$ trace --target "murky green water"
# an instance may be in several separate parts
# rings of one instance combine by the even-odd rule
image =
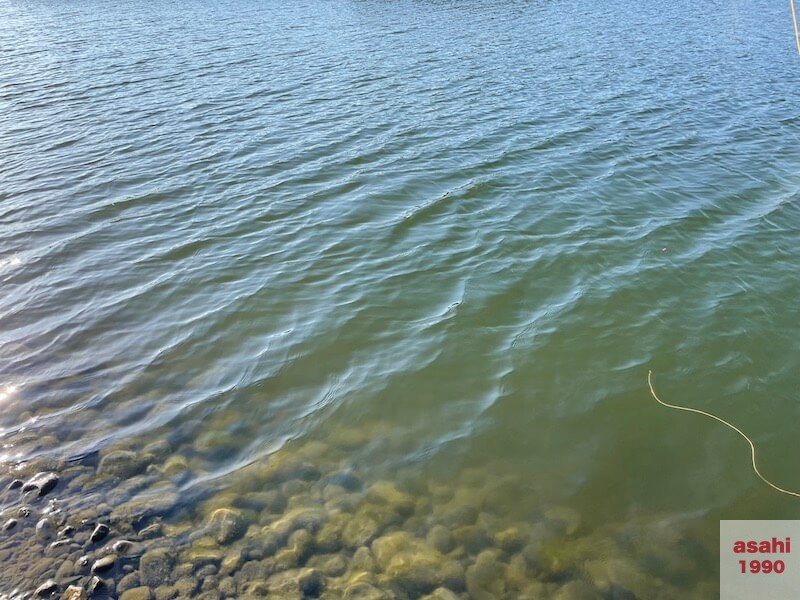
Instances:
[[[722,3],[399,1],[119,3],[0,0],[0,468],[0,596],[22,597],[50,578],[59,598],[69,584],[88,587],[92,561],[115,552],[116,564],[99,574],[108,597],[139,588],[140,597],[421,597],[443,587],[462,598],[717,598],[719,519],[797,518],[800,503],[765,488],[750,471],[747,445],[719,424],[658,406],[647,393],[648,369],[663,399],[712,411],[742,426],[757,441],[764,473],[786,488],[800,489],[797,471],[798,373],[796,361],[800,250],[800,70],[787,6],[757,0]],[[38,470],[59,474],[58,484],[45,494],[6,488],[16,478],[26,484]],[[88,539],[97,522],[110,525],[108,547]],[[109,546],[122,538],[135,544],[123,553]]]

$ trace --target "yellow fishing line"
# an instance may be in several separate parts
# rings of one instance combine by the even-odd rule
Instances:
[[[800,33],[798,30],[798,25],[795,7],[794,0],[790,0],[790,6],[792,15],[795,37],[796,44],[799,55],[800,53]]]
[[[747,435],[734,425],[719,417],[703,410],[675,405],[665,402],[658,397],[654,389],[652,382],[652,371],[650,370],[647,377],[648,384],[651,394],[656,401],[662,405],[673,409],[700,414],[715,420],[725,425],[736,432],[746,440],[750,447],[751,451],[752,468],[756,475],[765,483],[777,491],[791,496],[800,497],[800,493],[784,489],[774,484],[761,474],[758,468],[756,458],[756,450],[753,442]]]

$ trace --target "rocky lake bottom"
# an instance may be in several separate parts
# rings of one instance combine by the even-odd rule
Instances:
[[[525,493],[525,478],[497,464],[490,468],[463,468],[442,477],[402,469],[378,478],[353,468],[347,454],[374,433],[353,428],[325,441],[295,439],[274,453],[198,486],[209,466],[208,455],[221,451],[221,440],[212,436],[175,450],[166,439],[137,447],[120,444],[65,460],[43,457],[3,467],[0,497],[0,599],[5,600],[29,598],[118,598],[125,600],[272,598],[311,598],[361,600],[424,598],[429,600],[517,598],[553,598],[557,600],[707,598],[717,597],[715,539],[708,539],[692,520],[667,516],[596,526],[569,505],[531,506],[527,515],[519,516],[520,496]]]

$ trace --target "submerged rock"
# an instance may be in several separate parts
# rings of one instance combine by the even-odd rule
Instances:
[[[208,521],[208,527],[215,540],[221,545],[227,545],[243,536],[247,529],[247,524],[242,514],[238,510],[226,508],[219,508],[212,513]]]
[[[130,478],[142,472],[147,466],[148,462],[148,458],[128,450],[116,450],[108,453],[103,456],[99,463],[98,472],[121,478]]]
[[[36,588],[34,592],[34,596],[38,598],[46,598],[52,596],[58,589],[58,584],[53,580],[51,579],[46,581]]]
[[[106,525],[101,523],[97,524],[90,536],[90,542],[96,543],[101,541],[106,538],[109,533],[109,527]]]
[[[382,590],[367,582],[357,582],[348,586],[345,590],[343,598],[345,600],[389,600],[393,597],[387,592]]]
[[[418,595],[428,593],[441,586],[459,590],[464,589],[465,575],[463,567],[456,561],[448,558],[421,539],[412,537],[407,532],[395,532],[377,539],[372,545],[373,552],[389,581],[398,586],[411,595]]]
[[[108,586],[104,580],[97,576],[93,576],[90,580],[87,589],[88,596],[92,596],[104,590],[107,590]]]
[[[116,555],[111,554],[106,556],[99,559],[94,562],[91,568],[91,572],[94,574],[101,573],[105,572],[111,569],[115,564],[117,559]]]
[[[416,502],[415,498],[411,495],[401,491],[392,483],[388,481],[378,481],[369,489],[368,496],[368,500],[376,503],[380,503],[388,505],[400,515],[406,517],[413,513]]]
[[[153,587],[172,582],[171,576],[176,562],[174,554],[169,550],[162,548],[156,548],[143,554],[139,562],[139,566],[140,578],[143,585]]]
[[[43,496],[53,490],[60,481],[59,477],[56,473],[50,472],[40,472],[35,475],[27,482],[22,487],[22,491],[27,492],[35,490],[38,490],[38,495]]]
[[[150,588],[145,586],[142,586],[134,588],[125,591],[120,595],[119,600],[152,600],[153,596],[152,592]]]
[[[272,576],[267,581],[270,597],[288,598],[295,597],[303,598],[319,596],[323,586],[323,580],[319,573],[314,569],[308,568],[283,571]]]
[[[446,588],[440,587],[435,590],[430,594],[420,600],[460,600],[459,596],[454,592]]]
[[[504,596],[506,592],[505,568],[499,559],[499,552],[493,549],[483,551],[476,557],[475,561],[466,571],[466,586],[471,598],[488,600]]]
[[[65,591],[63,595],[61,596],[61,600],[87,600],[87,594],[85,590],[80,586],[70,585]]]
[[[9,518],[4,522],[2,526],[3,530],[8,531],[12,530],[16,527],[18,523],[17,519],[13,518]]]

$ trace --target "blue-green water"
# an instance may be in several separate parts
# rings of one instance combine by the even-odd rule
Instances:
[[[797,301],[800,296],[800,68],[787,5],[762,1],[700,2],[449,1],[195,2],[0,1],[0,439],[6,472],[21,461],[54,460],[168,440],[170,454],[189,459],[189,471],[173,482],[189,522],[198,499],[235,489],[253,467],[311,441],[329,444],[339,463],[366,482],[389,479],[426,498],[438,484],[457,496],[462,486],[502,490],[503,503],[483,506],[494,517],[533,523],[552,505],[579,515],[584,539],[611,539],[624,524],[679,529],[691,567],[654,566],[628,547],[641,572],[665,582],[664,597],[713,597],[718,519],[797,518],[800,502],[767,489],[751,472],[746,444],[732,432],[709,420],[660,408],[646,390],[648,368],[663,399],[712,411],[743,427],[757,444],[764,473],[784,487],[800,490],[796,464],[798,441]],[[569,575],[529,565],[553,596],[569,578],[587,580],[608,597],[609,590],[576,567]],[[24,574],[7,578],[6,588],[33,589],[39,583]],[[63,502],[81,505],[77,487],[60,491]]]

